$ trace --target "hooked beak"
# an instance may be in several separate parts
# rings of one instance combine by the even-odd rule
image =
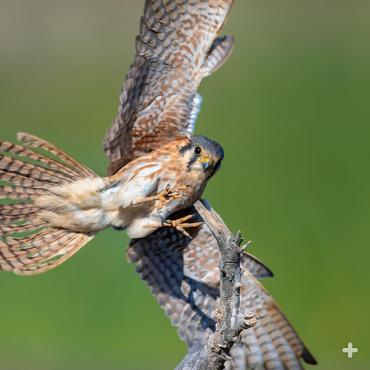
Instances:
[[[204,156],[201,160],[202,166],[204,171],[206,172],[211,165],[211,161],[209,157],[208,156]]]
[[[204,162],[203,161],[202,166],[205,172],[207,171],[210,166],[210,162]]]
[[[217,160],[213,160],[208,157],[207,157],[202,160],[202,165],[204,172],[206,172],[210,169],[213,175],[219,168],[221,164],[222,159]]]
[[[204,172],[211,171],[213,175],[219,168],[222,160],[222,159],[211,157],[205,156],[201,158],[201,162]]]

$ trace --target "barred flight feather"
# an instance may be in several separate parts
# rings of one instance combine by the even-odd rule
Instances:
[[[29,275],[38,273],[48,270],[57,266],[75,253],[92,238],[94,234],[77,233],[62,229],[55,229],[41,218],[42,210],[36,203],[38,198],[46,195],[55,194],[55,188],[86,179],[94,179],[98,178],[95,173],[77,162],[71,157],[50,143],[29,134],[20,133],[17,138],[29,147],[0,140],[0,200],[7,204],[0,204],[0,270],[11,271],[21,275]]]
[[[160,229],[143,239],[133,240],[128,250],[128,258],[137,265],[136,269],[147,283],[157,300],[171,320],[172,324],[178,327],[179,336],[187,343],[190,351],[196,346],[203,345],[216,327],[215,314],[219,293],[219,250],[216,241],[205,224],[201,228],[192,232],[192,240],[187,239],[179,231]],[[240,311],[244,313],[253,312],[259,317],[257,325],[242,333],[241,341],[232,350],[233,360],[227,362],[225,369],[232,370],[256,369],[263,370],[303,370],[300,358],[310,364],[316,364],[315,360],[272,298],[256,278],[272,276],[272,272],[256,258],[247,254],[242,254],[242,264],[244,273],[242,279]],[[185,212],[190,214],[195,211],[191,209]],[[181,217],[181,213],[173,217]]]
[[[22,142],[29,145],[30,147],[43,149],[52,154],[72,167],[74,171],[89,178],[96,178],[97,176],[93,171],[84,166],[79,163],[66,153],[60,149],[44,140],[33,135],[25,133],[17,133],[17,139]]]

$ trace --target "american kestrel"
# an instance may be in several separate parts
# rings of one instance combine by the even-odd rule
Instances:
[[[187,229],[200,226],[200,222],[191,222],[191,213],[178,220],[168,218],[175,212],[190,206],[199,199],[209,179],[218,169],[223,158],[223,150],[219,144],[202,136],[193,136],[194,125],[201,99],[197,92],[201,80],[219,67],[231,52],[232,37],[217,37],[231,4],[230,0],[217,1],[173,1],[167,2],[147,1],[140,26],[140,34],[136,40],[137,53],[127,76],[120,99],[118,114],[104,141],[104,148],[110,161],[108,177],[100,177],[51,144],[37,137],[23,133],[18,134],[19,145],[4,142],[0,142],[0,181],[6,182],[0,189],[0,196],[14,202],[0,206],[1,227],[0,252],[0,269],[25,275],[43,272],[58,265],[75,253],[101,230],[108,227],[125,230],[131,238],[142,238],[161,227],[174,227],[188,235]],[[27,236],[17,237],[13,234],[28,231]],[[34,151],[40,148],[45,152]]]
[[[137,269],[146,281],[190,348],[203,342],[215,328],[214,313],[219,293],[218,247],[210,232],[197,216],[192,206],[200,198],[208,180],[218,169],[223,158],[223,150],[219,144],[202,136],[193,136],[195,121],[200,108],[201,97],[197,92],[200,82],[219,68],[232,52],[233,37],[218,35],[234,0],[146,0],[140,27],[140,33],[136,40],[136,55],[125,81],[120,98],[118,114],[104,141],[104,149],[110,161],[107,177],[100,177],[55,146],[37,137],[22,133],[18,134],[19,145],[0,141],[0,198],[7,200],[0,207],[0,270],[11,271],[21,275],[36,274],[58,266],[81,248],[99,231],[108,227],[125,230],[133,240],[128,250],[129,259],[137,264]],[[260,317],[257,326],[245,332],[240,343],[233,347],[234,360],[226,365],[233,369],[257,368],[294,370],[301,369],[300,358],[309,363],[316,363],[273,300],[256,279],[272,274],[256,257],[249,255],[242,256],[244,269],[241,304],[241,310],[255,313]]]

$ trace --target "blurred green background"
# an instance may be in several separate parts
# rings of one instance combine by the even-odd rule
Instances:
[[[366,1],[236,0],[225,31],[236,35],[236,45],[233,56],[223,68],[203,83],[201,90],[204,100],[196,131],[222,142],[226,153],[223,168],[211,182],[205,194],[233,230],[241,229],[254,243],[251,251],[263,259],[277,275],[267,285],[319,361],[318,369],[335,370],[364,370],[370,367],[370,337],[369,333],[370,183],[369,162],[370,154],[370,3]],[[102,175],[106,173],[106,159],[101,149],[102,138],[115,115],[120,84],[131,62],[143,1],[99,0],[0,0],[0,106],[1,138],[13,140],[17,130],[36,134],[58,145]],[[29,278],[23,278],[4,273],[0,274],[0,370],[129,369],[169,369],[174,367],[185,354],[185,347],[149,292],[125,258],[124,251],[128,240],[125,234],[107,230],[63,266],[46,274]],[[341,350],[351,340],[360,350],[352,360],[348,360]]]

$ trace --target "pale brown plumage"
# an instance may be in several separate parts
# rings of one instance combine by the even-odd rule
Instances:
[[[0,270],[11,271],[21,275],[26,275],[40,273],[57,266],[75,253],[101,230],[110,226],[127,230],[128,235],[132,237],[144,237],[160,227],[174,225],[185,232],[185,227],[194,227],[198,224],[167,221],[167,217],[177,210],[185,208],[193,204],[201,195],[209,178],[213,175],[223,156],[223,151],[219,145],[203,137],[182,138],[172,141],[153,151],[131,161],[113,176],[104,178],[100,177],[51,144],[34,136],[22,133],[17,136],[22,144],[13,144],[0,140],[0,200],[6,200],[7,204],[0,204]],[[194,149],[201,150],[198,154],[194,153]]]
[[[193,1],[185,0],[147,0],[140,25],[140,33],[136,40],[136,54],[132,65],[127,75],[120,98],[118,114],[104,141],[104,149],[110,161],[109,173],[113,174],[127,162],[147,152],[157,148],[179,136],[188,136],[193,130],[192,112],[197,109],[197,90],[201,80],[217,69],[229,56],[233,43],[232,36],[217,37],[234,0]]]
[[[84,211],[91,211],[91,203],[99,203],[101,191],[108,191],[128,179],[141,165],[141,170],[155,169],[146,178],[157,176],[163,172],[163,179],[171,179],[180,168],[175,157],[180,151],[171,150],[167,156],[172,158],[169,167],[156,168],[165,146],[181,141],[190,141],[201,98],[196,92],[202,79],[217,70],[230,54],[234,42],[231,36],[218,36],[234,0],[146,0],[136,44],[136,54],[123,87],[117,116],[104,141],[104,149],[110,161],[108,178],[101,178],[59,149],[43,140],[28,134],[19,134],[20,145],[0,142],[0,199],[6,199],[7,204],[0,204],[0,270],[11,271],[24,275],[42,272],[57,266],[73,255],[94,236],[101,223],[92,231],[76,228],[67,206],[75,206],[74,202]],[[137,269],[152,291],[189,347],[203,343],[215,328],[214,313],[219,293],[218,256],[217,244],[205,225],[192,232],[192,240],[173,228],[161,228],[144,238],[133,240],[128,251],[129,260],[137,264]],[[233,360],[226,365],[230,369],[248,369],[291,370],[302,369],[300,358],[311,364],[315,361],[274,301],[256,279],[271,276],[271,272],[259,261],[249,254],[242,258],[244,272],[241,291],[241,312],[255,312],[260,317],[257,326],[243,333],[241,342],[233,347]],[[62,226],[57,228],[52,221],[52,215],[40,212],[48,204]],[[178,173],[175,177],[182,183],[192,180],[191,173]],[[200,197],[206,183],[200,183],[199,188],[189,203]],[[186,209],[182,215],[192,213],[195,209]],[[212,149],[206,156],[212,156]],[[182,207],[192,204],[184,203]]]

